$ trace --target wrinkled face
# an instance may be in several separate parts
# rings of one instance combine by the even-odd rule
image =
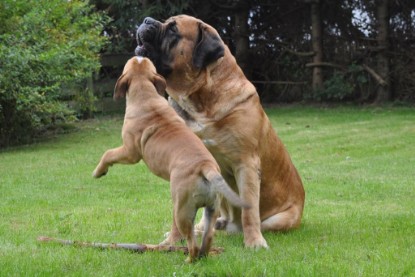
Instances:
[[[128,60],[125,66],[124,67],[123,74],[130,72],[128,71],[133,71],[138,72],[140,76],[145,76],[145,78],[149,78],[149,76],[156,74],[156,69],[151,61],[147,58],[145,58],[141,56],[137,56]]]
[[[166,78],[174,71],[193,72],[199,71],[224,55],[224,45],[215,29],[199,20],[193,17],[182,15],[169,18],[164,24],[149,17],[144,20],[137,30],[137,41],[138,45],[135,51],[136,55],[147,57],[152,60],[156,67],[158,72]]]
[[[147,58],[146,58],[140,56],[129,59],[124,67],[123,73],[117,81],[114,92],[114,99],[117,99],[121,97],[125,97],[130,87],[134,82],[140,84],[144,84],[150,82],[152,83],[157,91],[160,95],[164,95],[166,83],[163,77],[156,73],[156,69],[151,61]]]

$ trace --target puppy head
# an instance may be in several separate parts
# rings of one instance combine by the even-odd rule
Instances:
[[[116,100],[122,97],[126,97],[126,96],[131,84],[134,82],[143,83],[149,81],[153,84],[155,88],[160,95],[164,96],[166,87],[166,83],[164,78],[160,75],[156,73],[156,69],[152,62],[148,58],[138,57],[134,57],[127,61],[122,74],[117,81],[115,86],[114,95],[114,99]]]

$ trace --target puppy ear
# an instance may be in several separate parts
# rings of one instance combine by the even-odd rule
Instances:
[[[165,95],[166,86],[166,82],[164,78],[160,75],[159,74],[155,74],[154,76],[153,83],[157,91],[160,95],[164,97]]]
[[[224,56],[224,48],[223,43],[218,35],[213,33],[208,30],[207,26],[199,22],[199,35],[197,44],[193,52],[193,64],[197,69],[201,69],[205,67],[209,64]]]
[[[118,79],[115,86],[114,93],[114,97],[113,95],[114,100],[118,100],[121,97],[125,97],[129,87],[129,79],[126,74],[122,74]]]

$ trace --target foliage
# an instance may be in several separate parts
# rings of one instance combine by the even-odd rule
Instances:
[[[366,65],[378,72],[377,56],[382,49],[377,45],[376,40],[378,34],[376,14],[377,1],[369,0],[316,1],[268,0],[218,0],[200,1],[192,0],[170,1],[163,0],[155,1],[92,0],[101,9],[107,11],[115,19],[106,29],[112,42],[106,50],[108,52],[124,52],[132,53],[136,45],[134,38],[135,28],[145,16],[151,16],[162,21],[171,15],[185,13],[195,16],[215,27],[232,52],[236,54],[237,38],[243,36],[249,38],[249,49],[244,57],[250,64],[244,69],[258,87],[267,102],[276,102],[282,99],[291,99],[286,92],[294,94],[295,88],[302,84],[301,91],[310,94],[312,74],[305,64],[312,62],[310,22],[310,4],[321,2],[324,56],[323,61],[345,67],[355,64],[360,66]],[[389,1],[390,25],[390,48],[387,54],[391,61],[391,89],[394,93],[394,99],[415,100],[413,70],[415,63],[414,53],[415,31],[415,1],[403,0],[401,1]],[[324,67],[323,71],[325,79],[331,87],[341,87],[347,95],[349,90],[339,82],[350,82],[355,92],[351,95],[358,101],[367,101],[367,97],[360,97],[368,94],[372,99],[378,86],[369,81],[355,86],[348,77],[342,80],[330,68]],[[243,34],[236,32],[236,18],[241,11],[248,13],[248,32]],[[292,83],[292,88],[278,90],[271,84],[276,81]],[[337,93],[333,91],[326,97],[340,99],[341,95],[333,96]],[[300,100],[306,95],[300,95],[296,100]],[[263,86],[259,82],[271,82]],[[287,62],[287,55],[291,61]],[[367,76],[374,81],[373,77]]]
[[[37,1],[5,0],[0,3],[0,71],[0,146],[10,145],[27,142],[41,132],[50,127],[74,118],[73,111],[60,101],[62,94],[62,85],[80,82],[99,67],[98,53],[105,42],[105,37],[101,36],[103,25],[108,21],[102,14],[94,12],[92,7],[83,1],[43,0]]]
[[[136,28],[142,21],[145,17],[149,16],[157,18],[161,20],[169,17],[173,15],[182,13],[189,3],[189,0],[171,1],[166,0],[150,1],[152,3],[144,3],[145,1],[104,0],[90,0],[90,3],[94,5],[98,9],[106,12],[113,20],[106,25],[104,29],[105,32],[111,42],[105,48],[103,52],[112,54],[117,53],[132,53],[136,46],[135,37]]]
[[[141,254],[125,251],[94,249],[38,243],[35,238],[42,235],[72,240],[110,242],[159,243],[171,226],[172,214],[171,197],[168,183],[150,173],[143,162],[133,166],[114,165],[106,176],[98,180],[92,178],[91,173],[106,149],[119,146],[122,118],[98,118],[77,123],[79,131],[63,136],[56,140],[25,147],[17,147],[0,153],[0,208],[2,219],[0,223],[0,267],[2,276],[263,276],[414,276],[415,228],[413,170],[415,147],[413,142],[415,114],[411,108],[316,108],[292,106],[266,110],[271,121],[288,150],[303,180],[306,192],[306,199],[302,225],[298,230],[285,233],[264,233],[271,249],[257,251],[244,248],[242,234],[227,234],[219,230],[215,235],[214,246],[224,247],[225,252],[190,265],[184,262],[185,256],[180,253],[162,253],[158,252]]]
[[[83,91],[77,91],[77,92],[74,99],[75,102],[76,110],[80,112],[79,117],[86,119],[91,117],[93,112],[97,111],[96,110],[95,102],[97,99],[92,90],[87,88]]]
[[[349,98],[353,93],[353,86],[345,80],[343,74],[335,74],[329,79],[324,82],[324,89],[314,91],[312,95],[312,100],[323,101],[340,101]]]

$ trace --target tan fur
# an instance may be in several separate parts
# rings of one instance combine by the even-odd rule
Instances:
[[[213,227],[217,217],[219,205],[217,192],[221,193],[231,201],[234,205],[247,207],[237,194],[230,189],[220,174],[219,166],[200,140],[184,123],[163,97],[158,94],[164,94],[165,86],[164,79],[156,73],[156,69],[150,60],[146,58],[132,58],[126,64],[122,75],[117,82],[114,97],[116,98],[126,95],[127,101],[124,123],[122,130],[123,146],[106,151],[97,167],[94,171],[93,176],[98,178],[106,174],[110,165],[117,163],[133,164],[139,162],[142,158],[153,173],[165,179],[170,181],[172,199],[174,206],[172,230],[169,237],[162,243],[170,244],[183,237],[187,239],[190,262],[200,257],[208,254],[213,236]],[[206,226],[201,248],[198,248],[194,237],[193,220],[199,207],[205,207]]]
[[[200,30],[219,36],[215,29],[199,20],[190,16],[180,15],[168,19],[162,26],[174,21],[182,38],[170,53],[173,58],[171,63],[172,73],[167,76],[167,92],[172,100],[172,104],[179,114],[185,111],[187,123],[204,142],[219,164],[226,180],[252,208],[242,210],[224,202],[221,205],[221,217],[217,224],[218,228],[222,227],[230,231],[244,230],[244,242],[247,247],[268,247],[261,231],[286,231],[300,226],[305,197],[302,181],[283,144],[276,134],[260,103],[255,87],[246,78],[228,48],[224,44],[224,56],[200,70],[192,66],[192,56]],[[198,228],[203,230],[203,224],[199,224]]]

